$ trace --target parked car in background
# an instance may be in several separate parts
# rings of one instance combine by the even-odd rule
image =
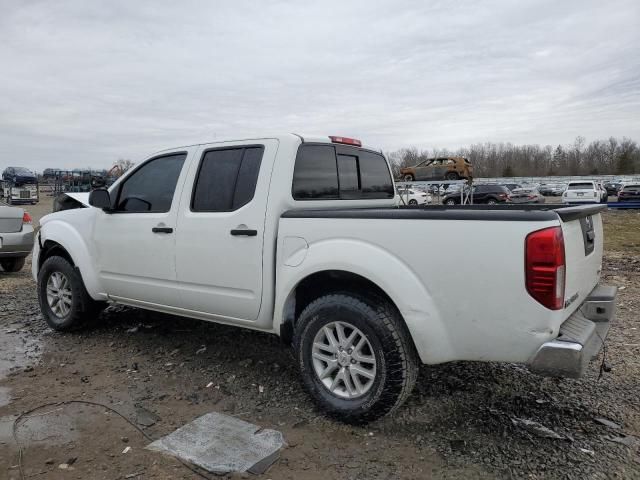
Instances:
[[[485,185],[475,185],[472,187],[473,203],[480,204],[487,204],[492,205],[494,204],[510,202],[510,196],[511,192],[504,186],[492,184],[487,184]],[[459,191],[445,195],[442,200],[442,203],[446,205],[453,205],[461,203],[461,196]],[[468,187],[466,187],[464,191],[468,191]]]
[[[628,184],[624,185],[618,193],[618,202],[631,201],[640,201],[640,183],[634,183],[632,184]]]
[[[562,200],[563,203],[602,203],[602,194],[596,182],[592,181],[584,181],[574,181],[568,182],[567,190],[563,193]]]
[[[16,272],[22,269],[26,258],[33,248],[34,236],[34,230],[32,226],[32,218],[24,209],[17,207],[9,206],[0,201],[0,266],[6,272]]]
[[[617,196],[619,191],[625,185],[621,182],[614,181],[612,182],[607,182],[603,185],[607,192],[609,196]]]
[[[466,158],[460,157],[444,157],[442,158],[436,158],[428,159],[414,166],[400,169],[401,178],[405,181],[428,180],[456,180],[472,178],[472,165]]]
[[[433,199],[428,193],[416,188],[406,188],[398,187],[396,190],[398,194],[397,205],[421,205],[430,204]]]
[[[35,174],[29,170],[23,167],[7,167],[4,171],[2,175],[3,180],[7,181],[18,186],[25,184],[33,184],[37,183],[37,178]]]
[[[518,188],[511,191],[510,199],[514,203],[545,203],[545,199],[543,195],[535,188],[532,187],[528,188],[524,187],[522,188]]]
[[[560,183],[548,183],[546,184],[541,184],[538,189],[539,193],[546,196],[561,196],[566,188],[566,184]]]
[[[505,184],[501,184],[511,191],[515,190],[516,189],[522,188],[522,186],[521,184],[513,183],[507,183]]]

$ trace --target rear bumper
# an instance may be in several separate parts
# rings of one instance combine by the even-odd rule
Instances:
[[[31,252],[34,242],[34,231],[32,225],[24,225],[22,231],[13,233],[0,233],[0,258],[6,258],[25,257]]]
[[[538,350],[531,361],[529,367],[532,372],[545,376],[579,378],[584,374],[591,360],[597,356],[606,338],[611,323],[615,317],[617,287],[609,286],[597,286],[586,299],[579,309],[570,316],[561,326],[559,336],[552,340],[544,343]]]

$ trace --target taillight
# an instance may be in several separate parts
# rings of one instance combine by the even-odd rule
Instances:
[[[25,211],[23,215],[22,223],[25,224],[31,224],[32,222],[32,218],[29,213]]]
[[[362,145],[361,141],[357,139],[345,137],[337,136],[329,136],[329,137],[333,143],[337,143],[351,145],[359,147],[363,146]]]
[[[526,287],[529,294],[544,306],[552,310],[563,309],[566,271],[564,241],[561,227],[551,227],[528,234],[525,243],[525,261]]]

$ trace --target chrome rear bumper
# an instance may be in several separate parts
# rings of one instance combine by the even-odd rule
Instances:
[[[592,359],[597,356],[606,338],[611,323],[615,316],[615,311],[617,287],[611,286],[597,286],[586,299],[579,309],[570,316],[562,325],[558,337],[543,344],[534,356],[529,366],[530,370],[535,373],[546,376],[578,378],[583,375]]]

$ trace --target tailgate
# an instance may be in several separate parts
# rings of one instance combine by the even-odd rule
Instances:
[[[603,233],[601,213],[607,207],[603,205],[595,205],[593,206],[572,207],[556,210],[561,220],[565,246],[566,273],[565,294],[565,314],[568,316],[575,311],[599,282],[602,266],[603,244]]]
[[[0,233],[13,233],[21,231],[22,227],[22,221],[24,212],[22,208],[11,207],[0,205]]]

